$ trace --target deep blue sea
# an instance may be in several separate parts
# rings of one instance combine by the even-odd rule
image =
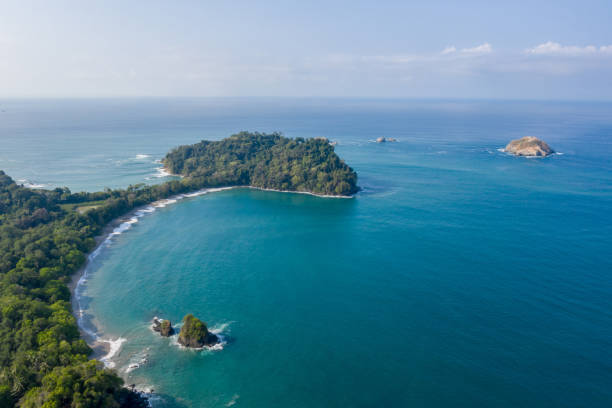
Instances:
[[[155,388],[155,407],[612,407],[612,103],[302,99],[133,99],[129,100],[0,100],[0,168],[22,183],[46,187],[67,186],[74,191],[165,181],[158,162],[171,147],[206,139],[220,139],[238,131],[281,131],[288,137],[325,137],[338,142],[336,152],[358,172],[361,191],[353,200],[239,189],[215,192],[156,207],[107,241],[89,264],[79,299],[89,318],[84,324],[118,348],[106,362],[141,389]],[[201,351],[185,350],[148,329],[154,315],[177,321],[192,312],[225,338],[223,348]],[[549,143],[559,154],[543,159],[516,158],[497,151],[511,139],[533,134]],[[398,143],[372,143],[379,136],[398,138]]]

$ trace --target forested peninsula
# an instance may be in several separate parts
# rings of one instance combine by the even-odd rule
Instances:
[[[143,407],[147,403],[140,395],[123,387],[123,381],[114,371],[106,369],[97,360],[89,360],[92,350],[80,336],[75,318],[72,314],[68,284],[73,274],[85,264],[86,256],[96,245],[95,239],[109,222],[141,206],[176,195],[209,187],[244,186],[342,196],[354,194],[358,190],[356,173],[339,158],[326,139],[289,139],[277,133],[267,134],[242,132],[220,141],[213,142],[203,141],[194,145],[177,147],[162,160],[167,170],[185,177],[155,185],[136,185],[123,189],[73,193],[67,187],[51,190],[33,190],[17,184],[0,169],[0,407]]]
[[[209,186],[248,186],[285,191],[308,192],[323,195],[350,195],[357,192],[357,174],[336,155],[328,140],[324,138],[305,139],[301,138],[289,139],[278,133],[266,134],[242,132],[220,141],[203,141],[197,144],[177,147],[166,155],[163,161],[164,165],[171,173],[187,176],[198,184]]]

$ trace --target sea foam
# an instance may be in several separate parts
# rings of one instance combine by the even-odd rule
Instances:
[[[127,373],[139,368],[148,363],[148,355],[150,348],[148,347],[140,352],[134,354],[129,360],[127,367],[124,367],[124,371]]]
[[[238,394],[234,394],[228,403],[225,404],[226,407],[230,407],[236,404],[238,399],[240,398],[240,395]]]
[[[227,322],[225,323],[217,324],[211,327],[209,331],[217,336],[219,341],[211,346],[205,346],[197,348],[190,347],[186,347],[182,345],[178,342],[178,333],[180,333],[180,330],[175,334],[170,337],[170,341],[172,345],[177,347],[181,349],[193,351],[222,351],[227,344],[227,330],[232,322]],[[177,324],[174,328],[180,329],[181,323]]]
[[[27,188],[34,189],[43,189],[49,186],[48,185],[29,181],[30,180],[24,179],[23,179],[16,180],[25,187]]]
[[[156,167],[156,172],[152,177],[158,178],[162,178],[171,176],[173,175],[169,172],[163,167],[158,167],[157,169]]]
[[[109,344],[109,352],[99,360],[108,368],[114,368],[115,364],[111,359],[118,353],[120,349],[122,344],[127,340],[121,337],[115,340],[98,340]]]

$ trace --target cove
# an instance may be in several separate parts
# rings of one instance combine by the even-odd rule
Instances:
[[[335,250],[326,238],[318,235],[318,231],[326,231],[332,239],[349,236],[341,228],[353,211],[355,200],[337,200],[294,194],[235,189],[189,199],[158,210],[149,216],[144,217],[128,232],[119,236],[93,260],[91,267],[102,265],[92,273],[86,292],[91,312],[105,337],[121,337],[127,339],[115,361],[117,370],[128,375],[128,383],[136,383],[141,388],[154,387],[157,392],[181,396],[181,391],[197,400],[233,399],[234,395],[248,395],[250,387],[233,390],[237,380],[247,386],[253,373],[247,367],[268,371],[279,363],[257,364],[256,360],[285,347],[285,331],[290,327],[293,336],[309,338],[303,330],[312,330],[311,313],[325,313],[325,309],[310,310],[307,300],[312,296],[320,296],[328,292],[326,278],[319,275]],[[224,350],[198,352],[178,348],[174,341],[160,338],[149,330],[150,319],[156,314],[178,322],[187,309],[205,318],[211,328],[222,332],[227,342]],[[319,289],[303,284],[313,279],[321,280]],[[145,357],[148,362],[130,372],[129,365],[141,362]],[[301,247],[307,251],[297,257],[290,247]],[[176,377],[163,374],[178,370],[184,373]],[[225,366],[214,369],[209,361],[217,361]],[[244,377],[232,378],[239,366]],[[210,383],[211,387],[197,387],[200,381]],[[279,371],[273,375],[286,376],[287,372]],[[198,394],[200,388],[211,394]],[[229,391],[220,394],[219,390],[227,387]],[[250,257],[241,257],[242,253],[252,253]],[[242,288],[234,297],[235,287]],[[182,370],[192,370],[193,377]],[[254,237],[265,237],[262,242]]]

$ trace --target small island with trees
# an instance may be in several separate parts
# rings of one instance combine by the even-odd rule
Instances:
[[[183,318],[181,328],[179,329],[178,342],[181,345],[188,348],[194,348],[199,349],[213,346],[219,342],[218,336],[208,330],[207,325],[192,314],[188,314]],[[176,330],[172,327],[171,320],[155,318],[153,320],[152,329],[163,337],[169,337],[175,334]]]
[[[202,348],[206,346],[211,347],[219,341],[218,336],[208,330],[207,325],[192,314],[187,314],[183,319],[178,338],[178,343],[189,348]]]
[[[32,189],[17,184],[0,169],[0,407],[44,407],[144,407],[147,403],[139,394],[123,386],[123,381],[114,371],[104,368],[102,363],[90,359],[92,350],[81,337],[71,306],[71,293],[68,287],[72,277],[85,263],[87,254],[96,247],[96,239],[110,222],[137,208],[159,200],[209,187],[244,186],[338,196],[349,196],[358,191],[356,173],[338,157],[327,140],[317,139],[287,138],[277,133],[269,134],[243,132],[217,142],[203,142],[174,149],[162,160],[167,169],[183,178],[154,185],[137,185],[122,189],[73,193],[67,188],[56,188],[52,190]],[[189,314],[183,324],[182,341],[187,345],[209,344],[214,338],[204,324]],[[171,323],[160,322],[160,333],[170,333]]]

